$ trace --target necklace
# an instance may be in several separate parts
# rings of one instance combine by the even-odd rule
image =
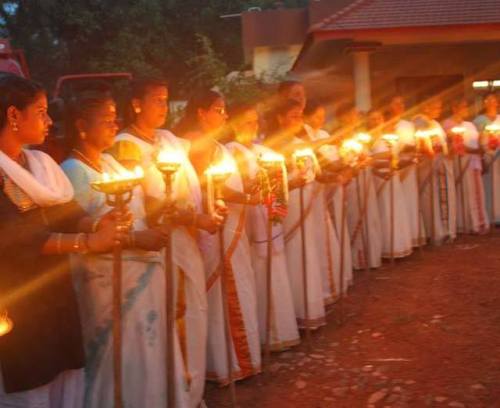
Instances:
[[[72,149],[72,151],[76,157],[78,159],[88,166],[92,168],[94,170],[100,173],[102,173],[102,168],[100,165],[96,164],[80,151],[77,149]]]
[[[151,137],[147,135],[140,129],[134,124],[133,123],[130,127],[134,132],[136,136],[150,144],[155,144],[156,141],[154,135]]]

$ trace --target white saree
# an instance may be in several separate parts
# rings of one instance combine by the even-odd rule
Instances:
[[[371,168],[360,169],[357,175],[346,188],[348,207],[347,216],[351,242],[353,269],[364,269],[367,265],[371,268],[377,268],[381,266],[382,248],[382,230],[374,180]]]
[[[200,231],[199,243],[203,256],[207,278],[208,306],[208,328],[207,378],[226,385],[230,379],[227,370],[227,347],[225,339],[224,324],[223,296],[227,297],[232,345],[231,349],[233,362],[232,373],[233,380],[242,379],[259,373],[261,369],[261,359],[255,276],[252,266],[250,246],[245,232],[246,216],[246,206],[239,204],[228,203],[229,213],[224,226],[225,270],[225,279],[227,292],[223,294],[220,280],[221,262],[219,236]],[[243,185],[239,173],[234,173],[226,182],[227,186],[234,190],[243,192]],[[236,164],[228,150],[224,146],[219,145],[224,160]]]
[[[334,302],[339,295],[341,284],[341,229],[342,189],[332,185],[327,185],[314,182],[319,190],[317,199],[314,203],[313,217],[316,219],[316,239],[320,246],[321,256],[321,266],[323,278],[323,283],[325,303],[330,304]],[[344,252],[346,249],[346,240],[349,251],[344,254],[343,289],[344,293],[352,281],[352,261],[350,257],[350,242],[344,235]],[[319,150],[322,155],[331,162],[338,160],[338,153],[336,147],[332,145],[323,145]],[[310,126],[305,125],[306,132],[311,140],[316,141],[323,140],[329,138],[329,134],[324,130],[320,129],[315,132]],[[349,234],[345,225],[344,234]]]
[[[184,385],[177,393],[187,393],[186,402],[188,407],[195,407],[199,405],[203,397],[206,363],[206,348],[199,346],[206,344],[207,334],[207,304],[205,288],[205,276],[202,257],[197,245],[196,232],[186,227],[177,227],[172,230],[172,254],[175,271],[174,275],[175,279],[176,328],[180,347],[178,351],[181,356],[181,363],[176,363],[177,375],[184,378]],[[155,144],[151,144],[129,133],[120,133],[116,139],[118,145],[122,142],[123,150],[127,150],[126,142],[132,143],[140,149],[141,155],[141,165],[145,172],[145,182],[143,186],[146,195],[162,201],[165,197],[165,188],[163,178],[154,163],[157,154],[161,149],[173,152],[181,159],[181,166],[174,176],[172,188],[172,195],[178,207],[183,208],[191,207],[201,212],[201,193],[199,183],[195,172],[187,156],[188,143],[167,131],[158,129],[155,134]]]
[[[412,251],[412,240],[410,226],[410,222],[407,209],[407,204],[400,179],[399,171],[397,171],[387,179],[376,176],[375,181],[377,192],[378,207],[380,212],[380,216],[382,231],[382,258],[401,258],[410,255]],[[389,152],[390,148],[384,140],[379,139],[373,147],[374,153],[382,153]],[[380,172],[384,172],[381,168]]]
[[[419,169],[420,173],[421,204],[425,222],[425,229],[432,242],[438,244],[443,243],[446,239],[453,241],[456,237],[457,226],[456,209],[456,198],[455,177],[453,167],[453,161],[448,157],[448,153],[446,135],[440,124],[436,121],[427,119],[435,133],[435,139],[434,144],[440,146],[442,152],[436,153],[433,157],[428,159],[423,162]]]
[[[298,330],[288,274],[285,253],[283,224],[279,222],[272,225],[271,276],[271,342],[270,346],[272,351],[280,351],[300,343],[300,338]],[[259,328],[261,343],[265,344],[266,340],[267,308],[267,283],[266,279],[267,273],[267,233],[268,215],[266,206],[262,205],[248,207],[247,214],[246,231],[250,244],[252,265],[255,273],[257,293],[261,295],[257,303],[259,323]],[[244,159],[252,179],[256,179],[259,169],[257,161],[260,154],[273,151],[263,146],[255,144],[250,148],[236,142],[231,142],[225,146],[233,153],[237,152]]]
[[[487,208],[490,220],[494,224],[500,224],[500,145],[494,152],[487,148],[487,138],[483,136],[481,138],[481,143],[486,152],[486,153],[483,157],[487,167],[483,175],[483,182],[485,190]],[[480,115],[473,121],[479,132],[484,135],[485,126],[494,124],[500,126],[500,114],[498,114],[494,120],[493,120],[485,115]],[[500,137],[498,134],[496,138]]]
[[[302,189],[304,200],[304,212],[302,221],[305,229],[304,243],[302,243],[300,201],[300,189],[296,189],[290,192],[288,215],[284,220],[285,246],[287,265],[298,324],[300,328],[308,327],[312,329],[317,328],[325,324],[325,313],[322,266],[325,259],[323,249],[326,241],[317,241],[318,213],[314,202],[321,198],[322,187],[314,182],[314,174],[311,175],[310,180]],[[308,316],[306,316],[304,282],[307,282],[307,294]],[[303,267],[302,244],[305,248],[305,272]],[[304,143],[296,137],[291,143],[300,145]],[[308,173],[314,173],[313,169],[309,169]]]
[[[412,242],[413,247],[418,247],[424,245],[426,240],[425,226],[420,205],[420,198],[418,188],[418,173],[416,164],[410,164],[399,172],[403,192],[407,210],[410,227]],[[405,120],[401,120],[397,123],[395,131],[399,138],[399,148],[402,152],[406,146],[416,148],[415,131],[414,125],[410,122]]]
[[[455,180],[457,199],[457,230],[461,233],[486,233],[489,229],[489,217],[486,209],[485,194],[482,176],[482,162],[479,154],[469,154],[467,153],[461,156],[455,156],[454,163]],[[464,128],[463,141],[465,147],[471,149],[479,150],[480,144],[479,135],[476,128],[472,122],[465,121],[461,123],[456,123],[450,118],[443,123],[443,127],[447,130],[451,130],[454,127],[460,127]]]

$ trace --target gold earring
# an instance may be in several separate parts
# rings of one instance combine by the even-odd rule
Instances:
[[[134,112],[137,114],[141,113],[141,108],[140,107],[136,107],[135,109],[134,107]]]
[[[86,138],[86,133],[84,132],[80,132],[80,138],[83,140],[87,139]]]
[[[12,127],[12,131],[17,132],[19,130],[16,122],[12,122],[11,127]]]

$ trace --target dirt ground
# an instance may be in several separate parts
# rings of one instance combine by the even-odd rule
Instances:
[[[309,347],[304,343],[290,351],[273,355],[263,374],[240,382],[236,385],[238,406],[242,408],[265,407],[350,407],[500,407],[500,231],[480,237],[462,237],[453,244],[432,248],[426,247],[422,254],[416,253],[392,267],[388,265],[367,275],[363,272],[356,273],[355,282],[344,303],[344,324],[339,324],[339,306],[330,313],[327,326],[314,333]],[[209,408],[230,407],[228,391],[209,384],[206,393],[206,403]]]

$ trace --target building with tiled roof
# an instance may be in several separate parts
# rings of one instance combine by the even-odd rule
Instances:
[[[472,81],[500,79],[500,0],[356,0],[310,26],[304,45],[294,67],[295,71],[303,75],[313,92],[324,98],[336,101],[353,97],[359,109],[366,110],[396,93],[403,94],[411,104],[415,104],[432,95],[440,93],[452,95],[457,93],[474,94]]]

